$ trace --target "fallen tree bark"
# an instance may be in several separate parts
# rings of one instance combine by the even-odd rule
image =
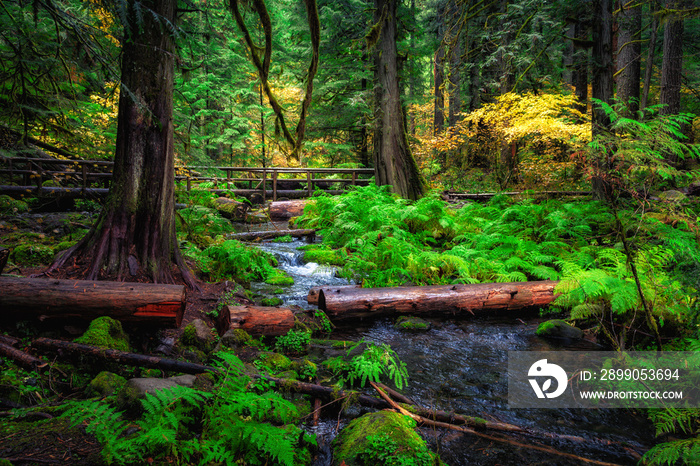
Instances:
[[[337,286],[324,286],[312,287],[309,291],[307,297],[307,302],[312,305],[318,305],[319,296],[321,289],[328,289],[330,293],[331,291],[337,288],[360,288],[360,285],[341,285]]]
[[[91,345],[82,344],[66,341],[47,338],[42,337],[32,341],[32,347],[54,350],[61,350],[73,353],[78,353],[103,359],[113,360],[120,363],[141,367],[157,368],[162,370],[186,373],[191,374],[197,374],[207,372],[217,372],[218,368],[188,362],[165,358],[121,351],[112,349],[102,348]]]
[[[287,219],[299,216],[303,214],[303,210],[307,203],[308,202],[304,199],[299,200],[281,201],[275,201],[270,204],[269,213],[271,219]]]
[[[30,370],[37,370],[46,366],[47,363],[31,355],[13,347],[7,343],[0,342],[0,355],[10,358],[22,366]]]
[[[525,309],[546,306],[556,298],[554,291],[557,281],[538,281],[536,282],[488,283],[465,285],[457,285],[410,287],[370,288],[343,287],[321,288],[318,293],[318,307],[326,313],[331,320],[337,320],[368,317],[375,317],[392,314],[424,315],[457,314],[473,314],[484,311]]]
[[[302,237],[308,237],[313,238],[315,235],[315,229],[294,229],[292,230],[260,231],[256,232],[235,233],[227,236],[230,239],[235,239],[241,241],[252,241],[270,239],[278,238],[283,236]]]
[[[40,318],[75,317],[90,319],[105,315],[124,321],[150,322],[175,327],[180,326],[186,303],[185,287],[181,285],[171,285],[101,281],[69,280],[0,277],[0,313],[4,316],[36,316]]]
[[[240,328],[254,336],[277,336],[285,334],[294,326],[294,314],[290,309],[284,308],[256,306],[243,305],[245,306],[224,306],[220,312],[217,324],[217,328],[219,335],[223,335],[227,330]]]

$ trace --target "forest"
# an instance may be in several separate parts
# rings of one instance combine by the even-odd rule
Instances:
[[[687,0],[0,0],[0,466],[32,464],[343,465],[700,464],[700,170],[700,7]],[[610,354],[601,369],[608,379],[584,383],[590,368],[522,376],[532,399],[560,397],[564,386],[631,391],[684,391],[678,402],[598,402],[522,407],[511,361],[524,354]],[[529,370],[557,367],[540,358]]]

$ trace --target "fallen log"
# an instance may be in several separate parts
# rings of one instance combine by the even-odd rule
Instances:
[[[0,355],[10,358],[22,366],[33,371],[37,370],[46,366],[46,362],[20,350],[15,348],[8,344],[0,342]]]
[[[256,306],[243,305],[245,306],[224,306],[220,312],[217,324],[217,328],[219,335],[223,335],[227,330],[240,328],[254,336],[277,336],[286,334],[294,325],[294,314],[290,309],[284,308]]]
[[[314,238],[316,229],[293,229],[291,230],[285,230],[265,231],[238,233],[229,234],[226,238],[242,241],[251,241],[271,239],[278,238],[284,236],[291,236],[296,238],[301,237],[305,237]]]
[[[307,203],[307,200],[301,199],[296,200],[284,201],[275,201],[270,204],[269,213],[271,219],[287,219],[299,216],[303,214],[303,210]]]
[[[347,288],[345,287],[354,288],[360,288],[360,285],[340,285],[338,286],[324,286],[312,287],[309,291],[307,296],[307,300],[308,304],[313,305],[318,305],[319,293],[322,289],[329,289],[331,293],[333,289],[340,288]]]
[[[53,351],[60,350],[105,359],[113,360],[119,363],[141,367],[157,368],[162,370],[192,374],[197,374],[207,372],[217,372],[219,369],[209,366],[166,358],[122,351],[66,341],[53,339],[43,337],[32,341],[31,347],[49,349]]]
[[[41,319],[60,317],[76,317],[90,320],[105,315],[124,321],[135,321],[177,327],[181,322],[186,303],[185,287],[181,285],[171,285],[122,282],[0,277],[0,316],[37,316]]]
[[[553,291],[558,281],[538,281],[534,282],[488,283],[465,285],[455,285],[411,287],[371,288],[341,287],[320,288],[317,306],[326,313],[331,320],[336,320],[383,316],[394,314],[419,315],[441,315],[474,314],[478,312],[535,308],[548,305],[556,298]]]

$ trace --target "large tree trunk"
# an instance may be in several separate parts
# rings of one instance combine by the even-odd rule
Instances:
[[[194,287],[189,271],[180,256],[175,233],[174,200],[173,99],[175,46],[169,29],[175,21],[176,0],[147,0],[140,2],[130,0],[127,5],[127,18],[122,59],[122,76],[114,168],[109,196],[94,228],[80,243],[61,258],[50,270],[60,266],[73,254],[91,258],[86,278],[92,280],[107,275],[121,281],[129,275],[147,274],[155,283],[174,283],[173,262],[179,266],[185,280]]]
[[[401,93],[398,78],[396,38],[397,34],[396,21],[397,0],[375,0],[375,22],[381,29],[375,53],[376,107],[374,143],[375,173],[375,182],[379,185],[391,185],[394,192],[405,198],[416,200],[424,195],[425,185],[409,147],[405,131],[404,116],[400,97]]]
[[[103,281],[65,280],[0,277],[0,317],[5,318],[25,318],[30,317],[53,318],[77,317],[90,320],[105,315],[124,321],[136,321],[176,327],[181,323],[186,303],[185,287],[178,285],[165,285]]]
[[[618,71],[617,82],[617,101],[626,105],[628,113],[632,118],[636,118],[636,114],[639,109],[641,66],[641,5],[626,5],[626,0],[621,0],[621,8],[617,20],[619,28],[618,37],[617,67]]]
[[[593,32],[593,44],[592,62],[593,74],[592,97],[610,105],[613,95],[613,88],[612,25],[612,0],[596,0],[595,13]],[[610,194],[610,187],[606,177],[609,165],[608,160],[599,160],[592,162],[598,165],[595,169],[596,174],[592,177],[592,189],[595,197],[599,199],[608,199]],[[592,132],[593,138],[609,129],[611,123],[610,119],[600,105],[593,104]]]
[[[642,92],[640,102],[640,110],[644,110],[647,106],[649,92],[651,85],[651,80],[653,72],[656,46],[658,34],[659,24],[658,16],[654,15],[651,25],[649,43],[645,68],[645,73]]]
[[[555,300],[554,289],[558,281],[539,281],[535,282],[501,283],[487,283],[468,285],[459,285],[377,288],[373,289],[349,287],[324,287],[319,290],[318,307],[326,313],[331,320],[338,320],[401,314],[429,316],[460,315],[464,316],[487,312],[533,308],[545,306]]]

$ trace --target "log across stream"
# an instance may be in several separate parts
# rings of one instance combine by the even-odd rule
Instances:
[[[345,325],[341,320],[331,336],[335,339],[388,343],[407,365],[410,383],[402,392],[423,406],[448,411],[458,412],[560,434],[579,436],[592,440],[582,444],[557,444],[556,449],[589,458],[620,464],[635,464],[628,452],[621,447],[597,444],[593,439],[604,437],[614,443],[638,445],[637,451],[644,451],[651,446],[653,430],[644,415],[620,410],[539,410],[509,409],[507,403],[507,351],[596,350],[591,343],[579,343],[572,346],[563,346],[535,337],[535,328],[545,318],[531,313],[527,317],[519,311],[509,311],[494,317],[487,314],[443,317],[429,320],[433,326],[429,331],[421,333],[405,333],[393,328],[393,317],[349,319]],[[541,453],[526,451],[468,436],[424,429],[423,434],[448,465],[493,464],[508,465],[549,464],[552,459]],[[277,255],[281,267],[296,280],[282,296],[285,308],[296,304],[308,309],[314,307],[306,302],[310,288],[323,286],[356,288],[349,283],[334,276],[332,269],[304,263],[297,248],[307,243],[296,241],[291,243],[262,243],[260,248]],[[338,425],[337,418],[320,422],[315,432],[328,441],[334,436]],[[256,291],[271,291],[264,285],[256,285]],[[557,464],[579,464],[557,459]]]

